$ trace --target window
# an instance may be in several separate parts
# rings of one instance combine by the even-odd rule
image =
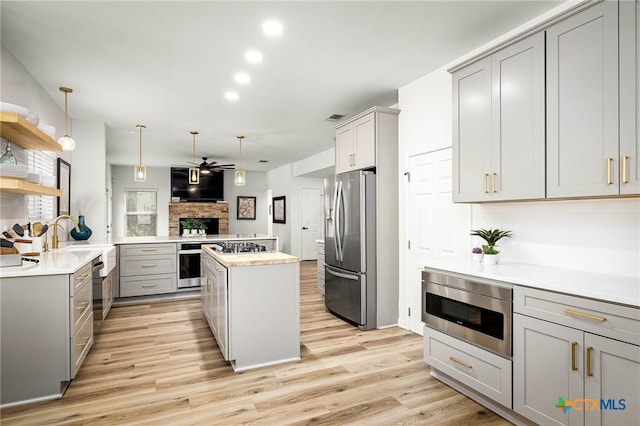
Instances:
[[[54,217],[56,201],[55,197],[49,196],[30,195],[26,197],[27,203],[27,216],[30,221],[36,221],[48,222],[53,221]],[[29,169],[44,176],[53,176],[54,172],[55,158],[46,152],[35,150],[25,150],[27,157],[27,164]]]
[[[157,236],[157,190],[146,190],[133,189],[129,190],[125,190],[125,237],[152,236]]]

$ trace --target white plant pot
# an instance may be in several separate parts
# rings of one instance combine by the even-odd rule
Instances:
[[[482,262],[485,264],[492,265],[494,265],[498,263],[498,255],[496,254],[485,254],[484,253]]]
[[[196,229],[191,229],[190,231],[192,235],[196,235],[198,234],[198,230]]]
[[[183,229],[183,236],[186,236],[190,234],[190,230],[188,229]]]
[[[473,262],[479,263],[482,262],[483,258],[483,253],[472,253],[472,258]]]

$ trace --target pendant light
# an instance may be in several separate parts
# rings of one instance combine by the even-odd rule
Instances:
[[[190,167],[189,171],[188,184],[199,184],[200,172],[199,167]],[[196,131],[190,131],[193,137],[192,148],[192,163],[196,164],[195,159],[195,139],[198,132]]]
[[[244,136],[240,135],[236,137],[239,141],[239,170],[235,170],[235,177],[234,181],[236,186],[244,186],[246,183],[246,175],[244,170],[242,170],[242,141],[244,138]]]
[[[72,151],[76,148],[76,143],[73,139],[69,134],[69,123],[67,103],[67,97],[68,93],[72,93],[74,91],[70,88],[66,87],[61,87],[58,89],[64,93],[65,122],[65,135],[58,140],[58,142],[62,147],[63,151]]]
[[[142,164],[142,130],[147,126],[140,124],[135,126],[139,129],[139,163],[134,166],[134,181],[139,182],[146,182],[146,166]]]

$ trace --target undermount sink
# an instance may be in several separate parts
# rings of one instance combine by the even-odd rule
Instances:
[[[84,252],[98,250],[102,250],[102,260],[104,264],[104,268],[100,271],[100,275],[104,277],[109,274],[116,264],[116,246],[109,244],[92,244],[87,244],[71,245],[57,249],[61,252]]]

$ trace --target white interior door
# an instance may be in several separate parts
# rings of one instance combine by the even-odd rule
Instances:
[[[301,248],[301,260],[313,260],[317,258],[317,245],[316,240],[322,237],[322,225],[323,202],[321,189],[317,188],[302,188],[301,191]]]
[[[471,206],[466,204],[454,204],[452,200],[452,149],[448,148],[410,157],[409,162],[410,179],[409,184],[409,207],[407,211],[407,234],[410,240],[407,257],[409,260],[407,273],[408,281],[406,295],[406,301],[411,313],[407,322],[409,329],[422,335],[421,308],[421,271],[418,267],[419,263],[431,258],[470,256],[469,233],[471,222]]]

